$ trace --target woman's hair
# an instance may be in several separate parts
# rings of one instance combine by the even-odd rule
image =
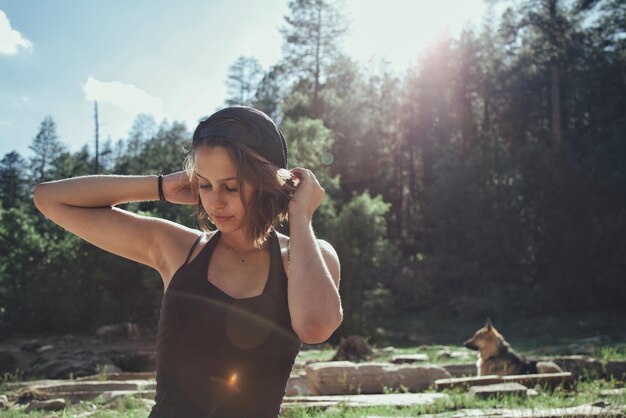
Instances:
[[[191,181],[193,193],[198,195],[198,179],[194,160],[197,149],[202,146],[211,147],[219,146],[225,148],[236,163],[238,188],[240,198],[245,209],[243,222],[244,236],[251,241],[256,248],[261,248],[275,224],[287,218],[288,204],[296,186],[291,171],[280,168],[246,145],[234,141],[216,137],[209,137],[200,140],[194,141],[184,161],[184,168]],[[202,230],[206,231],[211,229],[212,221],[198,197],[198,202],[194,213]],[[248,129],[240,122],[232,119],[221,122],[230,129],[237,128]],[[244,199],[244,186],[245,181],[252,185],[253,190],[251,198],[247,205]]]

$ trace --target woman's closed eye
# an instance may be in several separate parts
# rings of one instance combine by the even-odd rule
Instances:
[[[224,184],[224,189],[228,192],[232,193],[237,192],[237,189],[235,188],[231,188],[225,185]],[[200,184],[199,187],[201,189],[208,190],[212,189],[212,185],[208,184],[204,185]]]

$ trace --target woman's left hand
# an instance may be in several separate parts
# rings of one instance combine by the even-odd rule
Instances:
[[[299,180],[295,191],[289,203],[288,209],[289,217],[291,218],[297,215],[303,215],[312,218],[313,214],[321,203],[325,195],[325,191],[321,186],[314,174],[309,170],[301,167],[297,167],[290,170],[295,177]]]

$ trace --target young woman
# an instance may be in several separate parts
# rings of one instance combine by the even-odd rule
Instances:
[[[318,343],[327,339],[342,321],[342,311],[339,293],[339,260],[331,245],[315,238],[311,223],[312,216],[323,199],[324,191],[311,171],[301,168],[287,169],[287,147],[281,132],[267,115],[253,108],[238,106],[219,111],[200,123],[194,133],[191,149],[185,161],[186,170],[163,176],[88,176],[38,184],[33,197],[37,208],[54,222],[100,248],[152,267],[160,273],[165,286],[157,337],[157,380],[156,403],[149,417],[277,417],[292,365],[302,343]],[[196,214],[203,232],[162,219],[140,216],[114,207],[126,202],[160,199],[173,203],[196,205]],[[289,220],[290,238],[274,230],[275,223],[286,216]],[[207,231],[209,222],[216,226],[216,231]]]

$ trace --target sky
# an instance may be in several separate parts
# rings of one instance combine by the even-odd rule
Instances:
[[[141,113],[152,114],[157,121],[182,121],[192,131],[199,119],[222,107],[227,94],[226,82],[228,67],[240,56],[255,56],[266,70],[281,59],[283,39],[279,31],[289,10],[287,0],[187,0],[181,3],[170,0],[53,0],[0,0],[0,158],[14,149],[27,159],[31,154],[28,146],[36,135],[41,122],[48,114],[56,121],[58,138],[73,152],[88,144],[93,150],[94,134],[94,100],[98,101],[101,141],[126,138],[136,116]],[[479,27],[486,7],[481,0],[344,0],[344,12],[349,20],[349,30],[341,45],[344,52],[365,65],[372,59],[385,59],[399,75],[416,62],[421,51],[443,33],[454,35],[467,26]]]

